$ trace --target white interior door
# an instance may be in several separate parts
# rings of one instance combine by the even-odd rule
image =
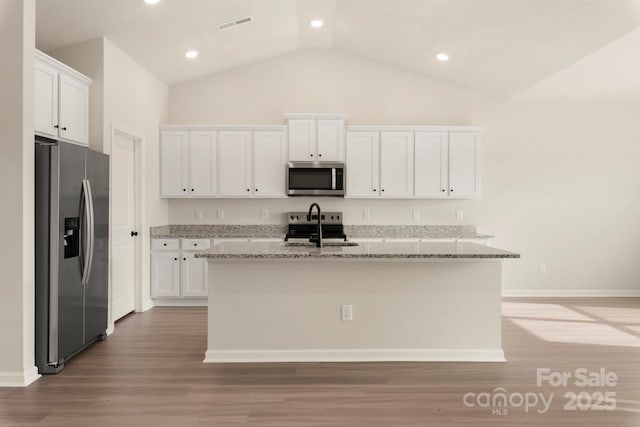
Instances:
[[[135,140],[118,134],[114,134],[111,153],[112,171],[111,199],[112,205],[112,296],[111,300],[113,321],[118,320],[135,309],[136,246],[136,239],[131,232],[136,230],[135,193],[136,174],[135,161]]]

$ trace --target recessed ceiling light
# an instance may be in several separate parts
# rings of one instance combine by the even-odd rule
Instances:
[[[447,53],[441,52],[439,53],[437,53],[436,57],[438,61],[445,62],[449,60],[450,58],[450,57]]]
[[[310,22],[310,26],[313,28],[321,28],[324,24],[325,23],[321,20],[319,19],[315,19]]]
[[[159,3],[160,0],[144,0],[146,4],[150,5],[154,5],[158,3]]]
[[[193,59],[197,57],[199,52],[196,50],[190,50],[185,53],[185,57],[189,59]]]

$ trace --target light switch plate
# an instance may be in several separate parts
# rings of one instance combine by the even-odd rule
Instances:
[[[269,213],[268,209],[261,209],[260,216],[261,214],[261,219],[266,220],[269,218]]]
[[[463,220],[464,216],[463,210],[461,209],[457,209],[456,212],[456,218],[458,221]]]
[[[418,209],[413,209],[412,212],[412,217],[414,221],[419,221],[420,219],[420,210]]]
[[[224,217],[224,210],[218,210],[217,213],[217,218],[219,219],[223,219]]]
[[[353,309],[352,305],[341,305],[341,320],[344,321],[352,321],[353,319],[353,313],[352,309]]]

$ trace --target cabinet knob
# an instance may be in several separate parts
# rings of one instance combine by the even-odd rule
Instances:
[[[310,157],[313,157],[315,155],[311,154],[310,153]]]
[[[383,189],[380,191],[384,192],[386,190]]]
[[[455,190],[451,189],[450,188],[450,192],[453,192]]]
[[[176,261],[179,259],[177,257],[173,259]]]
[[[57,124],[53,126],[54,128],[58,129],[59,128],[59,124],[58,126]]]
[[[250,192],[250,189],[247,188],[246,191],[249,192]]]
[[[184,261],[186,261],[186,258],[183,258]]]
[[[259,191],[256,187],[255,191],[258,192]]]
[[[373,191],[376,192],[377,192],[377,189],[374,188]]]
[[[165,243],[162,245],[166,247],[167,245],[167,243]]]
[[[64,131],[67,131],[67,128],[66,127],[62,127],[63,132]]]
[[[447,190],[443,189],[440,191],[444,192]]]
[[[131,231],[130,236],[131,234],[131,238],[132,237],[138,236],[138,232],[136,231]],[[166,247],[166,244],[165,245]]]
[[[191,192],[194,192],[194,189],[192,187]]]
[[[319,157],[322,157],[322,154],[318,154]]]
[[[194,246],[197,246],[197,243],[194,243]]]
[[[183,192],[186,192],[186,190],[187,189],[183,188]]]

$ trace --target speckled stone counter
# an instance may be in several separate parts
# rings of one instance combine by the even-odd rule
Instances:
[[[278,242],[226,242],[215,246],[208,250],[197,253],[195,257],[218,259],[251,259],[264,258],[291,259],[302,258],[306,259],[315,258],[323,259],[338,258],[410,259],[454,259],[458,258],[475,259],[493,259],[520,258],[518,254],[474,243],[432,242],[413,243],[395,242],[380,242],[362,243],[357,246],[329,246],[321,248],[302,246],[291,246]]]
[[[476,227],[471,225],[345,225],[345,233],[350,238],[490,238],[494,237],[489,235],[476,233]],[[257,238],[285,237],[287,225],[167,225],[165,226],[151,227],[150,232],[151,238],[229,238],[233,237],[248,238],[252,237]]]

